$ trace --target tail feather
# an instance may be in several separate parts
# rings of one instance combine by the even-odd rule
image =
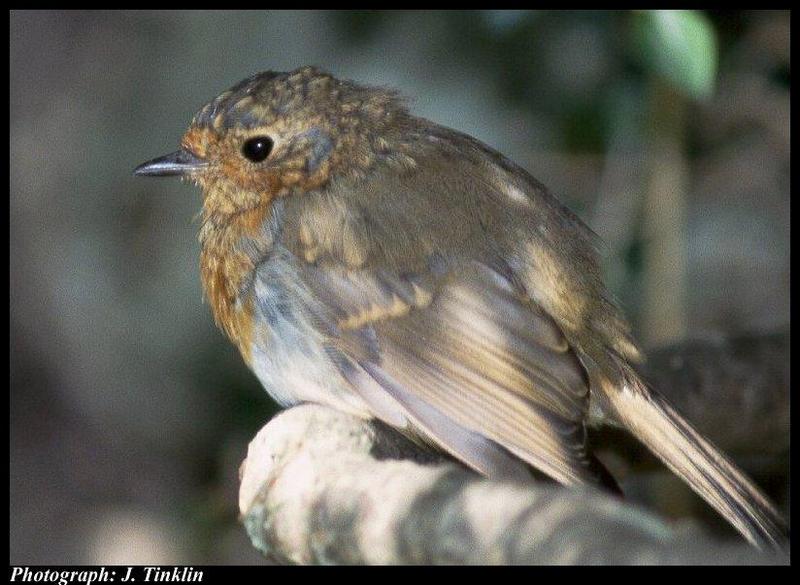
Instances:
[[[657,393],[651,389],[632,371],[626,371],[623,388],[608,388],[604,394],[618,419],[674,472],[736,528],[750,543],[759,548],[788,549],[789,535],[788,527],[777,510],[767,498],[736,466],[700,434]]]

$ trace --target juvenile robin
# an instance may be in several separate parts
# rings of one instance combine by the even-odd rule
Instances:
[[[616,425],[628,429],[757,547],[784,547],[789,533],[779,513],[753,483],[638,376],[631,365],[641,357],[627,323],[601,281],[593,233],[526,171],[474,138],[412,115],[396,92],[340,80],[316,68],[306,67],[288,73],[264,72],[244,80],[200,109],[182,140],[180,150],[136,167],[135,175],[185,177],[203,189],[200,265],[204,292],[216,320],[272,397],[284,407],[310,401],[382,421],[445,452],[488,477],[529,477],[532,467],[562,484],[616,485],[587,445],[587,425]]]

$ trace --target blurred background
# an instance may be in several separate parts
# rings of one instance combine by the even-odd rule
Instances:
[[[237,520],[238,468],[250,439],[276,409],[214,324],[200,293],[195,217],[202,203],[198,191],[177,181],[134,179],[130,171],[139,163],[175,149],[194,112],[225,89],[254,72],[316,64],[343,78],[399,88],[412,99],[413,112],[475,136],[523,165],[584,219],[605,241],[603,252],[608,280],[647,349],[686,339],[789,329],[790,20],[788,12],[316,12],[11,12],[10,21],[10,317],[11,362],[10,435],[10,563],[260,563]]]

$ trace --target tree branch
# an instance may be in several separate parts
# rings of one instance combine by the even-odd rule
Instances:
[[[337,564],[495,563],[576,564],[679,564],[771,564],[787,562],[773,555],[763,555],[745,545],[725,546],[692,529],[672,530],[665,523],[633,505],[590,489],[570,489],[543,483],[496,482],[483,479],[459,465],[421,449],[387,427],[316,405],[304,405],[283,412],[265,426],[251,443],[241,470],[240,507],[242,520],[255,547],[269,557],[283,562]]]

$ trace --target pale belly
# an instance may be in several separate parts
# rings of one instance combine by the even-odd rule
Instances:
[[[332,358],[332,349],[326,342],[326,335],[312,323],[310,308],[316,301],[298,278],[296,259],[286,250],[277,245],[267,259],[259,264],[252,284],[246,293],[253,296],[253,314],[255,323],[250,350],[250,367],[273,399],[285,407],[304,402],[324,404],[362,416],[369,417],[369,410],[360,398],[356,395]]]

